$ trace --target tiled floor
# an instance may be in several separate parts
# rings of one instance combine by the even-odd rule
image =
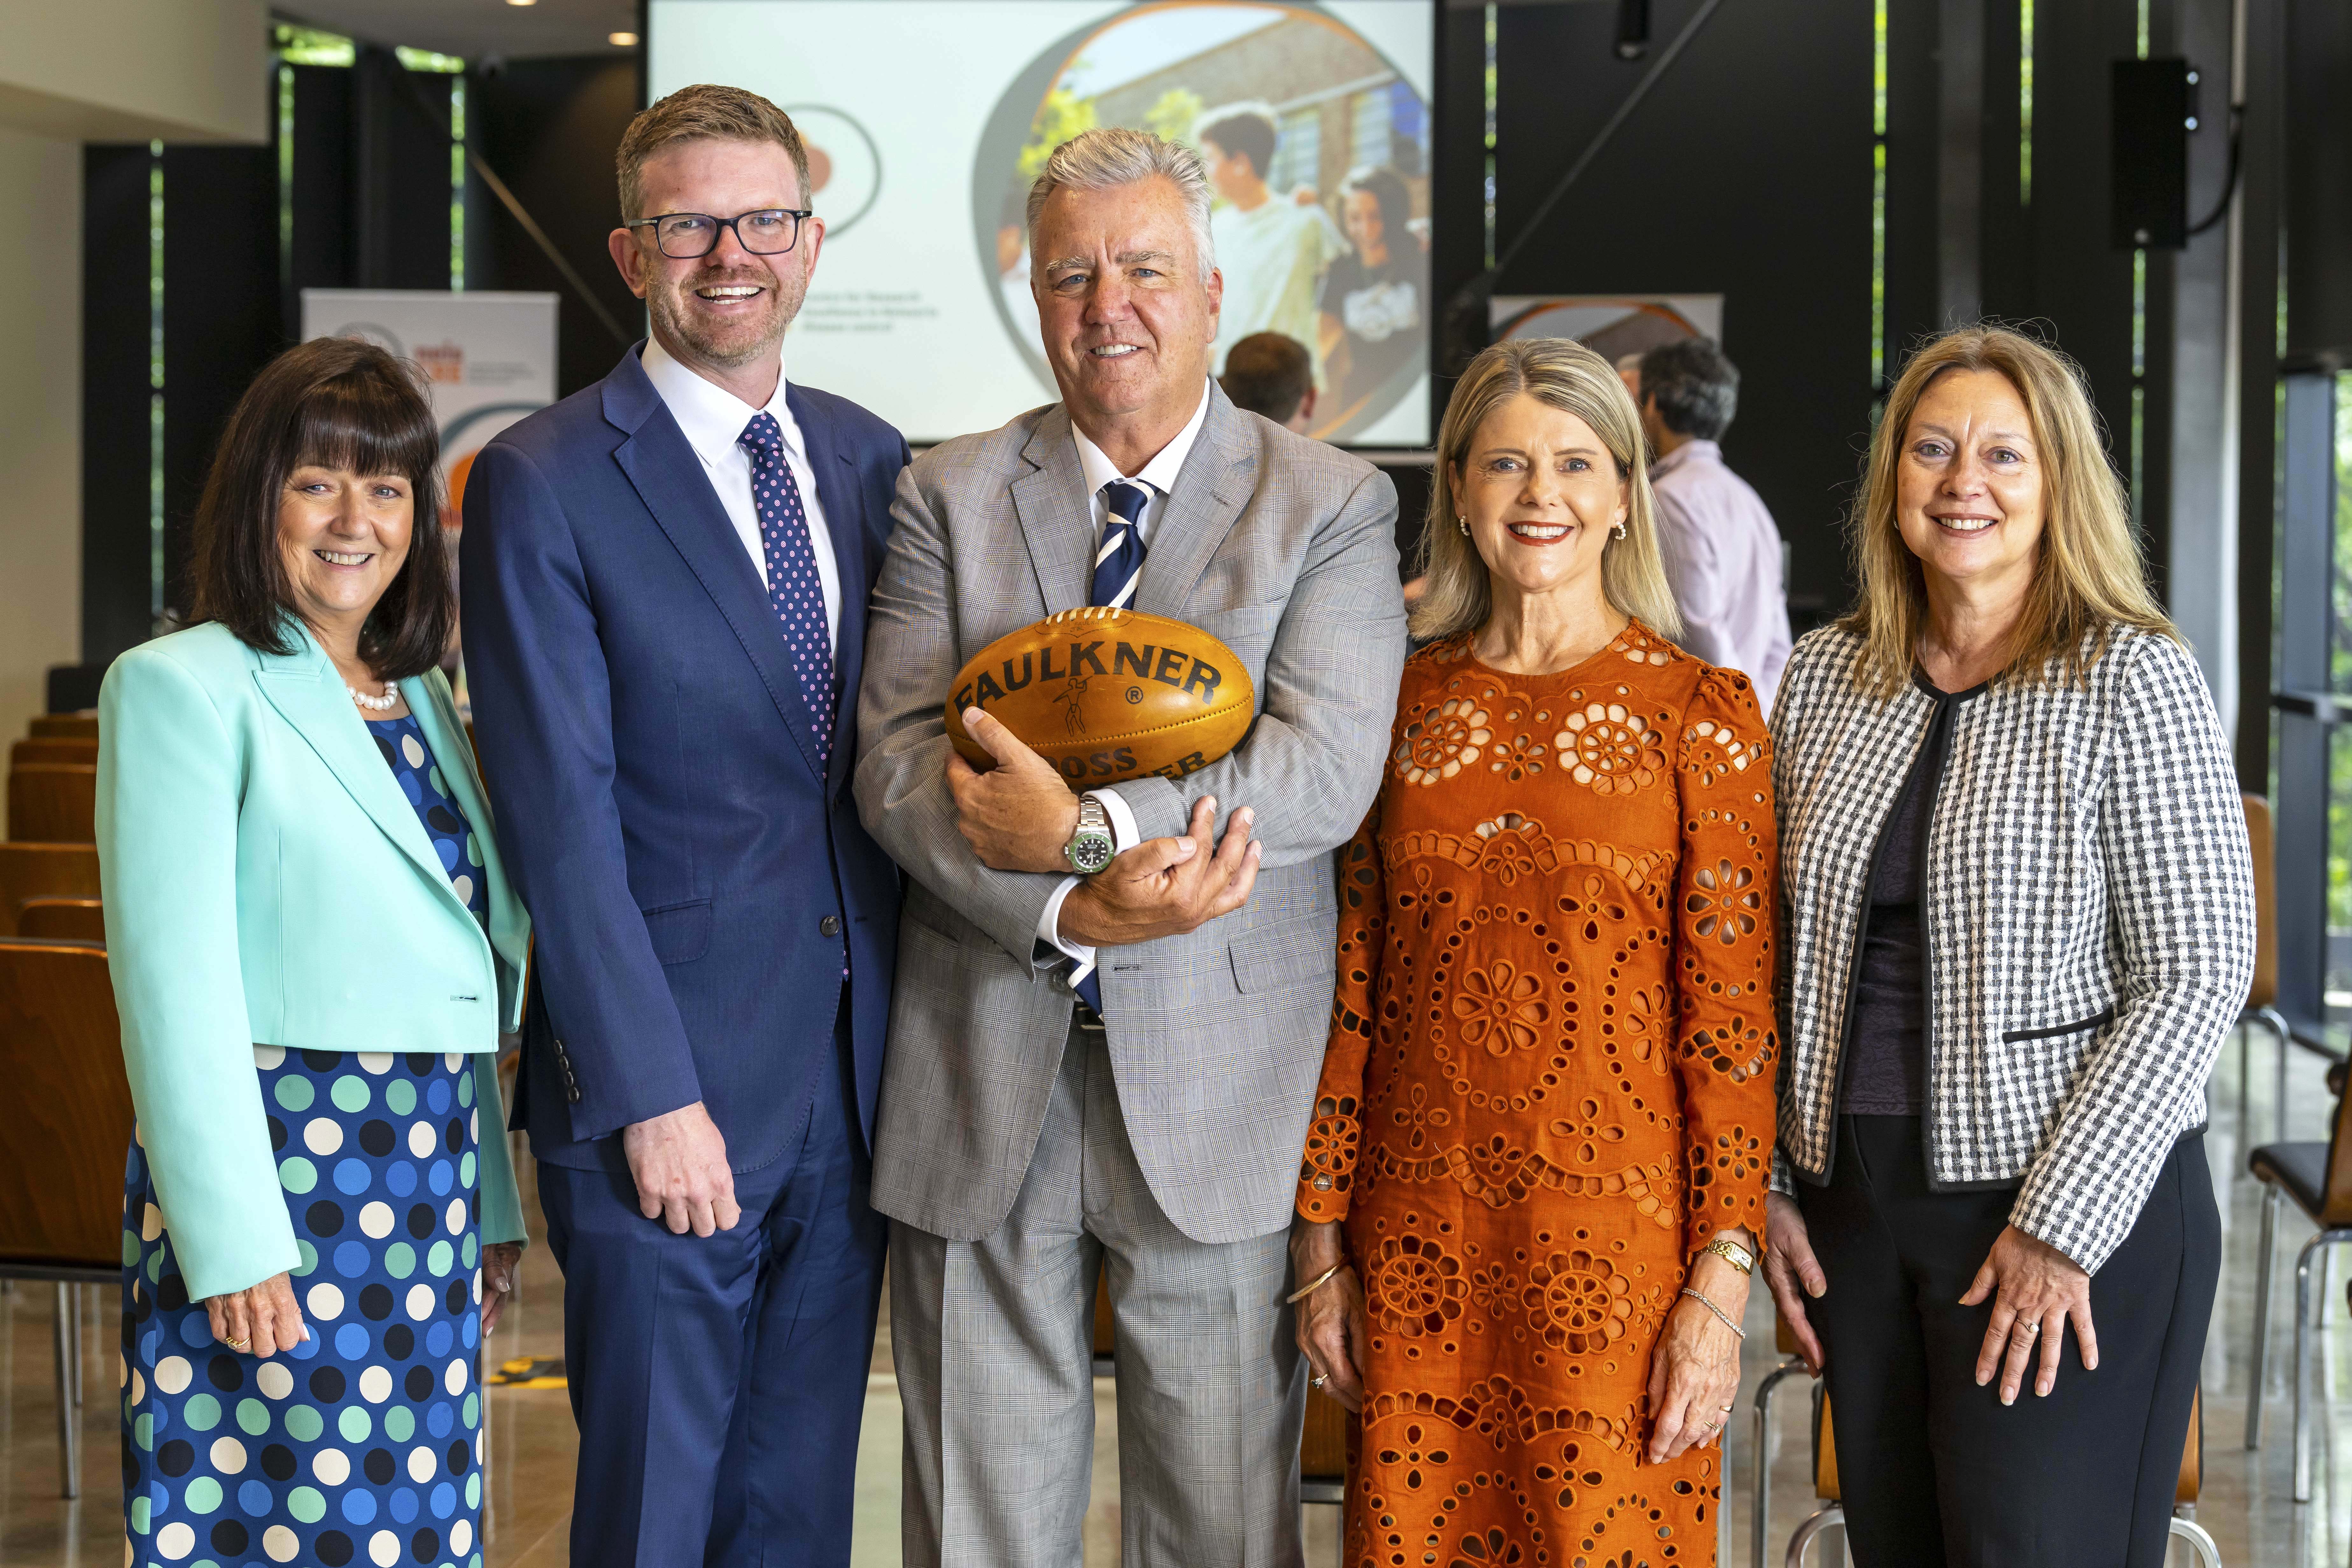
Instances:
[[[2318,1298],[2332,1307],[2315,1383],[2333,1394],[2315,1426],[2313,1503],[2292,1504],[2287,1335],[2274,1336],[2265,1447],[2255,1454],[2242,1448],[2260,1188],[2234,1172],[2243,1164],[2237,1124],[2238,1050],[2226,1049],[2216,1080],[2209,1156],[2224,1189],[2226,1271],[2205,1360],[2206,1481],[2198,1518],[2217,1538],[2225,1564],[2285,1568],[2346,1563],[2352,1552],[2352,1318],[2344,1306],[2345,1268]],[[79,1501],[59,1500],[52,1353],[52,1288],[19,1281],[0,1300],[0,1568],[115,1568],[123,1563],[110,1292],[85,1291],[85,1457]],[[483,1528],[485,1568],[554,1568],[565,1563],[574,1436],[562,1391],[499,1390],[491,1398],[489,1509]],[[859,1468],[857,1568],[898,1563],[898,1414],[885,1316],[869,1387]],[[1778,1564],[1790,1534],[1811,1510],[1805,1380],[1784,1382],[1772,1434],[1774,1488],[1769,1562]],[[492,1343],[499,1358],[560,1354],[561,1280],[541,1246],[528,1253],[520,1300]],[[1106,1384],[1097,1402],[1096,1487],[1084,1542],[1087,1568],[1106,1568],[1117,1561],[1116,1418]],[[2331,1106],[2317,1058],[2295,1052],[2287,1096],[2290,1137],[2324,1139]],[[1745,1566],[1748,1560],[1753,1440],[1745,1394],[1730,1456],[1736,1484],[1724,1563]],[[1759,1289],[1749,1310],[1748,1390],[1775,1364],[1769,1308]],[[2279,1237],[2278,1312],[2291,1312],[2292,1257],[2311,1231],[2290,1206]],[[1305,1519],[1308,1563],[1337,1562],[1337,1510],[1309,1507]],[[2267,1040],[2257,1045],[2252,1124],[2266,1140],[2273,1124]]]

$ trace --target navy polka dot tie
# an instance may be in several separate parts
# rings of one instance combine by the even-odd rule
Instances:
[[[821,764],[828,761],[835,716],[832,637],[802,496],[784,455],[782,435],[777,420],[764,410],[754,416],[739,437],[751,460],[753,499],[761,528],[770,604],[781,621],[808,709]]]

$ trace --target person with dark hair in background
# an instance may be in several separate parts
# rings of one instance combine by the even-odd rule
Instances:
[[[468,648],[480,742],[518,882],[541,907],[562,910],[537,944],[520,1098],[553,1250],[565,1273],[565,1355],[580,1442],[569,1557],[576,1564],[835,1566],[849,1560],[856,1458],[881,1284],[886,1225],[868,1202],[871,1138],[895,956],[898,873],[859,822],[848,787],[869,589],[887,543],[889,496],[908,455],[900,433],[861,406],[790,378],[782,352],[824,240],[800,132],[772,101],[737,88],[698,84],[658,100],[630,122],[616,153],[620,219],[607,244],[652,329],[600,383],[504,430],[478,458],[465,543]]]
[[[525,1234],[493,1064],[501,1031],[518,1026],[530,923],[499,861],[484,793],[439,658],[456,614],[440,526],[437,428],[415,369],[371,343],[332,337],[298,344],[262,370],[232,413],[194,520],[195,625],[121,655],[100,689],[97,822],[107,946],[135,1117],[123,1189],[123,1449],[129,1558],[317,1563],[476,1560],[483,1480],[477,1349],[508,1299]]]
[[[1212,249],[1225,283],[1210,369],[1221,374],[1231,349],[1244,338],[1260,331],[1274,331],[1306,344],[1313,353],[1318,344],[1318,286],[1326,268],[1347,250],[1347,243],[1328,214],[1304,191],[1294,198],[1274,193],[1268,184],[1279,137],[1273,111],[1262,103],[1241,103],[1210,110],[1200,117],[1196,136],[1213,188],[1220,200],[1210,219]],[[1314,366],[1316,385],[1325,384],[1319,355]]]
[[[1249,335],[1232,347],[1219,384],[1237,408],[1264,416],[1295,433],[1305,434],[1314,416],[1318,399],[1313,381],[1311,355],[1304,343],[1271,331]]]
[[[1336,410],[1341,418],[1352,415],[1404,367],[1426,363],[1426,257],[1407,226],[1412,217],[1411,195],[1403,179],[1392,168],[1358,168],[1340,186],[1345,229],[1354,248],[1332,262],[1325,277],[1319,300],[1319,344],[1326,363],[1345,353],[1335,388]]]
[[[1760,496],[1724,464],[1718,442],[1736,413],[1739,374],[1713,340],[1696,337],[1663,344],[1643,354],[1638,373],[1643,429],[1657,458],[1651,469],[1665,569],[1685,624],[1681,645],[1707,662],[1743,672],[1754,682],[1759,703],[1768,713],[1792,645],[1784,584],[1781,538]]]

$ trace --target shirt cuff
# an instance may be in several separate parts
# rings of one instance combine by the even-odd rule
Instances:
[[[1095,967],[1095,949],[1090,945],[1065,941],[1058,931],[1059,917],[1064,901],[1082,879],[1074,875],[1064,878],[1042,910],[1036,933],[1039,943],[1074,961],[1077,966],[1072,975],[1073,981],[1083,979]],[[1140,835],[1130,806],[1114,792],[1105,791],[1093,795],[1104,809],[1114,844],[1114,854],[1123,853],[1140,842]]]

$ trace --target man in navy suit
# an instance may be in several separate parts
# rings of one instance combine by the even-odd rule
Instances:
[[[537,921],[537,947],[516,1125],[529,1129],[551,1245],[566,1276],[566,1361],[581,1444],[570,1552],[573,1564],[847,1563],[855,1458],[886,1246],[884,1222],[868,1207],[869,1148],[893,973],[898,880],[848,792],[868,589],[884,558],[893,488],[908,455],[900,433],[847,401],[787,382],[781,344],[817,262],[824,225],[809,212],[807,153],[787,116],[756,94],[702,85],[641,112],[622,141],[614,263],[646,305],[653,331],[604,381],[512,426],[480,452],[470,477],[463,566],[466,652],[485,771],[510,871]]]

